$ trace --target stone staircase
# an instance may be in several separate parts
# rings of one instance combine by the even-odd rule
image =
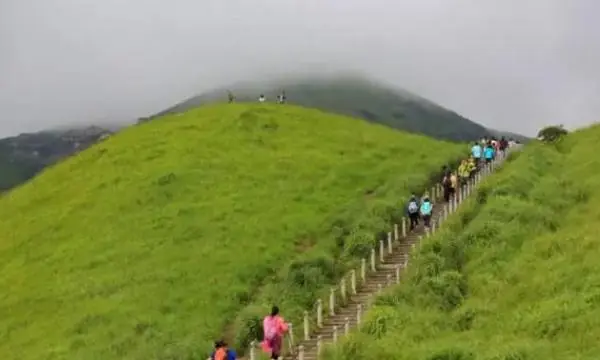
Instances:
[[[357,290],[356,294],[350,295],[343,307],[336,309],[335,314],[324,320],[322,326],[317,328],[311,335],[310,339],[301,341],[296,351],[283,357],[287,360],[317,360],[320,349],[324,342],[334,342],[349,330],[357,326],[364,311],[369,308],[376,294],[389,286],[401,282],[404,268],[406,268],[413,246],[417,246],[422,236],[427,236],[424,227],[421,225],[413,231],[408,233],[406,237],[400,237],[393,246],[391,254],[388,252],[384,257],[384,261],[376,264],[376,270],[368,273],[364,282]],[[432,220],[432,225],[437,227],[444,215],[443,208],[445,204],[438,202],[434,207],[434,214]]]
[[[425,229],[421,223],[414,231],[408,231],[408,223],[406,218],[402,218],[402,223],[394,226],[393,230],[388,233],[387,241],[382,240],[377,248],[372,249],[370,258],[362,260],[360,268],[355,270],[341,280],[340,285],[332,289],[328,303],[329,313],[326,317],[322,299],[317,301],[316,311],[305,312],[302,341],[295,341],[298,336],[296,327],[292,327],[286,343],[290,345],[283,357],[286,360],[317,360],[323,345],[327,343],[335,342],[359,324],[363,314],[371,305],[376,295],[387,287],[401,283],[404,270],[408,265],[413,249],[418,246],[421,240],[433,233],[458,206],[472,193],[475,186],[486,176],[495,170],[505,157],[500,157],[495,161],[482,168],[480,172],[457,192],[456,196],[447,203],[442,199],[441,188],[439,184],[433,187],[428,194],[435,199],[434,203],[431,229]],[[257,359],[257,341],[250,347],[249,360]],[[310,318],[312,312],[316,317],[316,325],[314,329],[310,329]],[[349,290],[347,285],[349,279]]]

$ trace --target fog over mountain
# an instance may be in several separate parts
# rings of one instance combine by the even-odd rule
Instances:
[[[600,11],[600,2],[592,0],[494,0],[347,0],[343,1],[321,0],[228,0],[180,0],[169,2],[154,0],[1,0],[0,8],[0,137],[76,123],[110,123],[128,121],[157,112],[193,95],[240,80],[252,80],[301,71],[356,71],[401,87],[438,103],[486,126],[531,135],[547,123],[562,123],[571,128],[599,120],[600,108],[600,23],[595,20]]]

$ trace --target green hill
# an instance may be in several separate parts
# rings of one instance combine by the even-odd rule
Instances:
[[[31,181],[0,198],[0,319],[0,352],[3,360],[64,359],[198,359],[209,349],[211,340],[222,334],[242,346],[254,337],[252,325],[272,303],[278,303],[295,323],[309,303],[374,244],[381,232],[403,211],[399,202],[412,191],[420,191],[443,164],[456,160],[464,151],[464,146],[395,131],[363,121],[292,106],[235,104],[210,106],[131,127],[46,170]]]
[[[328,77],[308,77],[269,82],[245,83],[229,87],[239,101],[255,101],[261,93],[273,102],[284,88],[290,103],[360,118],[397,129],[424,134],[435,138],[458,141],[466,141],[486,136],[497,135],[494,131],[486,128],[430,101],[404,90],[394,88],[356,76],[332,76]],[[219,89],[193,97],[162,112],[158,115],[180,112],[207,103],[227,100],[227,89]]]
[[[445,229],[426,241],[412,265],[405,282],[377,300],[377,306],[370,311],[361,329],[323,359],[373,360],[377,359],[544,360],[600,360],[600,261],[600,242],[597,235],[600,231],[600,158],[595,155],[600,135],[600,125],[568,135],[558,146],[533,144],[497,174],[491,177],[478,191],[478,201],[469,204],[444,225]]]

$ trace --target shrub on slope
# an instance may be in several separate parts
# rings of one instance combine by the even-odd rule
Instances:
[[[286,105],[218,105],[195,110],[131,128],[43,172],[40,176],[0,199],[0,319],[0,353],[3,359],[192,359],[209,350],[211,341],[223,332],[243,345],[251,336],[253,321],[273,303],[281,304],[285,315],[294,320],[314,297],[310,296],[331,282],[375,240],[375,234],[401,212],[398,201],[426,182],[443,164],[456,159],[464,150],[463,146],[401,133],[361,121]]]
[[[350,359],[505,360],[599,359],[598,339],[600,332],[600,243],[596,234],[600,231],[600,210],[597,206],[600,195],[600,160],[595,154],[600,126],[570,135],[559,146],[535,144],[527,149],[478,190],[478,200],[467,205],[445,224],[445,229],[426,241],[413,262],[405,282],[378,299],[378,305],[368,313],[363,327],[338,347],[329,351],[325,359]]]

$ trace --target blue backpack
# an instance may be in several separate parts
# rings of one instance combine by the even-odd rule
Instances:
[[[432,210],[432,206],[431,202],[427,201],[424,201],[421,205],[420,211],[422,215],[431,215]]]

